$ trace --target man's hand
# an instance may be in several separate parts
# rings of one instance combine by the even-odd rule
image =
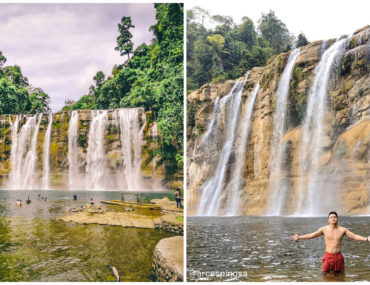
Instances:
[[[290,239],[294,241],[300,240],[299,239],[299,237],[297,233],[293,233],[295,234],[292,236],[290,236]]]

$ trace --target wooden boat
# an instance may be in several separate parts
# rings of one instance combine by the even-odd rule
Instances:
[[[127,207],[141,208],[145,209],[156,210],[160,210],[161,208],[160,206],[153,203],[140,203],[127,201],[121,202],[123,201],[119,200],[103,201],[102,199],[101,203],[105,204],[122,206]]]

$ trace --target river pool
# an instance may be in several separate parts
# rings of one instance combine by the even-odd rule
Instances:
[[[314,232],[320,227],[327,224],[327,217],[304,218],[282,217],[187,217],[187,281],[194,281],[332,281],[333,279],[324,279],[321,272],[322,257],[325,251],[325,245],[322,237],[310,240],[294,242],[288,238],[295,232],[301,234]],[[346,273],[344,279],[340,278],[333,281],[370,281],[370,243],[357,242],[344,237],[342,244],[342,252],[345,258]],[[339,217],[339,224],[348,228],[355,233],[365,236],[370,235],[370,217]]]
[[[0,281],[101,281],[116,281],[108,265],[116,267],[122,281],[155,281],[152,272],[152,260],[154,248],[161,239],[175,235],[162,230],[137,229],[108,226],[70,224],[55,219],[66,214],[64,209],[84,206],[92,196],[99,206],[99,200],[120,199],[122,193],[111,191],[30,191],[0,191]],[[171,193],[142,193],[142,201],[147,201],[165,196],[173,197]],[[16,199],[22,199],[23,207],[16,207]],[[24,203],[28,195],[32,200],[31,204]],[[37,197],[39,195],[47,198],[47,202]],[[73,194],[79,195],[75,202],[72,198]]]

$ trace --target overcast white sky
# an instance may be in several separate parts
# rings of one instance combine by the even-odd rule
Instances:
[[[134,48],[144,42],[149,44],[154,36],[148,29],[155,23],[155,10],[153,4],[127,4],[122,3],[116,4],[10,4],[0,3],[0,49],[7,59],[6,66],[16,64],[21,67],[23,75],[28,77],[30,84],[36,87],[41,87],[51,98],[50,106],[53,112],[60,110],[66,99],[78,99],[83,95],[88,93],[88,88],[93,82],[93,77],[100,69],[109,76],[114,65],[123,63],[126,58],[120,56],[118,51],[114,50],[118,33],[118,24],[123,16],[131,16],[135,28],[131,30],[133,36]]]
[[[370,24],[370,0],[308,0],[304,1],[294,0],[247,0],[243,1],[231,0],[216,1],[206,0],[187,0],[187,10],[195,6],[199,6],[210,11],[212,15],[217,14],[227,16],[231,16],[237,24],[241,23],[242,16],[246,16],[252,19],[256,27],[262,13],[266,13],[271,9],[281,21],[285,23],[290,32],[297,36],[300,32],[304,33],[309,41],[329,39],[338,37],[345,34],[352,34],[356,30],[366,25]]]

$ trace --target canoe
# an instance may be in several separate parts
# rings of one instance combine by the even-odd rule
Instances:
[[[122,202],[119,200],[103,201],[102,199],[101,203],[106,204],[122,206],[131,207],[141,208],[155,210],[160,210],[161,208],[160,206],[153,203],[139,203],[127,201],[126,202]]]

